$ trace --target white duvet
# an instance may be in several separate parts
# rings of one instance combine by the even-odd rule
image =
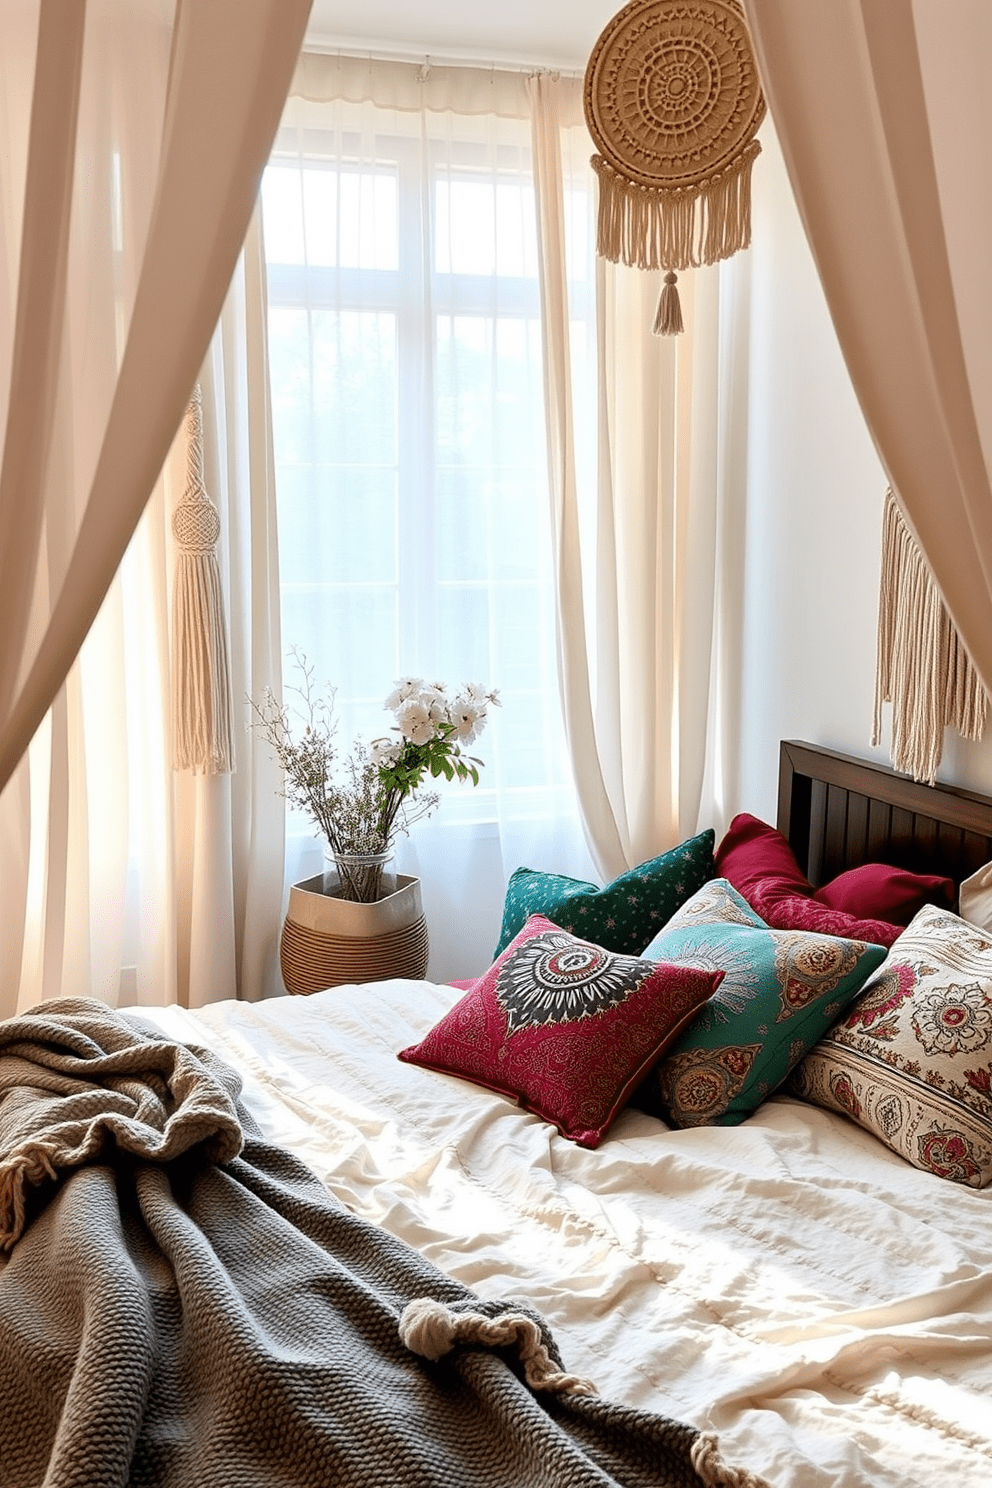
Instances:
[[[762,1474],[773,1488],[983,1488],[992,1484],[992,1190],[978,1192],[917,1172],[845,1119],[778,1096],[741,1127],[671,1131],[635,1110],[623,1113],[597,1152],[579,1148],[502,1097],[397,1060],[462,994],[429,983],[395,981],[252,1005],[226,1001],[194,1013],[175,1008],[139,1010],[172,1036],[209,1045],[241,1071],[247,1103],[269,1137],[298,1153],[347,1206],[385,1227],[485,1297],[523,1297],[547,1317],[569,1370],[593,1378],[603,1395],[674,1416],[718,1433],[726,1461]]]

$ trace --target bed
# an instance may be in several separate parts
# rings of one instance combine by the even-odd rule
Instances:
[[[629,1105],[594,1151],[563,1138],[551,1125],[478,1085],[397,1060],[398,1051],[422,1038],[463,994],[428,982],[392,981],[249,1005],[227,1001],[193,1013],[176,1007],[142,1011],[164,1034],[212,1049],[240,1073],[246,1104],[268,1139],[300,1157],[347,1209],[400,1239],[487,1302],[518,1299],[547,1320],[567,1369],[589,1378],[612,1400],[674,1417],[717,1436],[724,1459],[777,1488],[985,1488],[992,1476],[992,1269],[992,1189],[953,1182],[916,1168],[848,1117],[778,1090],[743,1124],[675,1130]],[[796,741],[781,745],[779,826],[813,885],[868,859],[962,878],[992,859],[992,802],[959,788],[918,786],[881,767]]]

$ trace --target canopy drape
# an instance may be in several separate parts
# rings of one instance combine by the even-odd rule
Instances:
[[[908,0],[901,4],[870,0],[745,0],[762,77],[794,191],[850,375],[877,450],[958,632],[987,690],[992,689],[992,280],[987,269],[991,229],[992,102],[987,66],[992,50],[992,9],[985,0]]]
[[[214,328],[246,229],[307,21],[311,0],[111,0],[40,0],[5,11],[2,80],[5,103],[3,238],[0,249],[0,386],[4,435],[0,482],[0,789],[6,783],[61,686],[105,595],[162,466]],[[92,285],[106,284],[125,249],[136,274],[109,299],[90,295]]]

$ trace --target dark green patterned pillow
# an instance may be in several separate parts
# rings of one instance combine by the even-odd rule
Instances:
[[[883,946],[819,933],[770,929],[725,879],[714,879],[697,892],[643,951],[644,958],[724,972],[722,984],[631,1098],[631,1103],[681,1128],[706,1124],[735,1125],[746,1119],[829,1029],[887,954]]]
[[[683,903],[713,875],[714,832],[709,829],[665,853],[622,874],[603,888],[571,878],[519,867],[511,876],[506,892],[500,938],[493,956],[498,956],[534,912],[545,916],[564,930],[619,954],[637,955]]]

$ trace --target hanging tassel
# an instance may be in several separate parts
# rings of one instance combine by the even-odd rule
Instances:
[[[654,335],[669,335],[682,334],[684,327],[676,274],[670,270],[665,276],[664,285],[661,292],[653,330]]]
[[[230,773],[234,764],[231,685],[220,571],[215,548],[220,532],[220,519],[204,488],[201,393],[197,383],[186,414],[187,476],[185,491],[172,516],[172,529],[178,548],[173,599],[172,694],[173,768],[205,773]]]
[[[981,739],[986,723],[988,698],[935,585],[919,547],[889,489],[884,507],[872,745],[880,743],[883,702],[892,703],[890,754],[894,767],[932,785],[942,754],[944,729],[950,726],[967,739]]]

